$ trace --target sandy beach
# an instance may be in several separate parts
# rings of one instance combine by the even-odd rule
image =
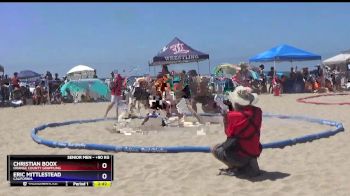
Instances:
[[[345,131],[329,138],[321,139],[308,143],[299,144],[281,149],[264,149],[258,161],[264,174],[251,180],[222,175],[218,175],[219,169],[226,167],[209,153],[146,154],[126,153],[109,153],[98,151],[52,148],[35,143],[30,136],[32,128],[48,122],[60,122],[70,120],[99,118],[103,116],[108,103],[88,103],[38,106],[27,106],[16,108],[0,108],[1,129],[2,139],[0,145],[2,160],[0,164],[1,179],[0,184],[0,195],[56,196],[63,195],[71,196],[90,195],[187,195],[195,196],[213,195],[267,195],[271,196],[292,195],[345,196],[350,194],[349,182],[350,178],[350,133],[347,129],[350,125],[350,106],[304,104],[296,102],[297,98],[309,96],[313,94],[288,94],[278,97],[271,95],[261,95],[258,105],[265,112],[280,114],[306,116],[331,120],[343,123]],[[12,154],[114,154],[114,180],[110,188],[70,187],[10,187],[6,179],[6,156]],[[206,135],[196,135],[196,129],[176,128],[159,129],[148,134],[136,134],[129,136],[111,132],[113,121],[102,122],[51,128],[39,134],[42,138],[65,141],[120,145],[168,146],[183,145],[209,146],[224,141],[225,137],[222,125],[213,125],[206,131]],[[302,121],[272,118],[263,118],[261,142],[266,143],[278,140],[292,138],[332,129],[331,127]],[[350,102],[350,96],[330,97],[320,97],[312,100]],[[116,115],[111,111],[109,117]],[[135,124],[140,122],[135,120]]]

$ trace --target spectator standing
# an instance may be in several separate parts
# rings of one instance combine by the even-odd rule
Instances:
[[[271,93],[269,92],[273,93],[272,88],[273,90],[273,80],[274,80],[276,76],[276,72],[274,68],[275,67],[271,67],[269,72],[268,75],[269,87],[268,92]]]
[[[107,108],[107,109],[104,116],[106,118],[108,114],[108,113],[112,108],[115,104],[116,110],[116,117],[118,121],[119,111],[119,101],[120,101],[122,97],[123,83],[124,79],[121,75],[117,73],[114,78],[111,82],[110,89],[111,87],[111,101]]]

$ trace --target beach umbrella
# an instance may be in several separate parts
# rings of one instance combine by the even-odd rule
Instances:
[[[214,71],[215,75],[235,75],[241,68],[237,65],[226,63],[222,64],[221,64],[217,66],[216,67]]]
[[[70,69],[67,73],[68,74],[78,73],[87,72],[93,72],[94,70],[94,69],[88,66],[84,65],[78,65]]]
[[[88,93],[90,97],[97,98],[103,97],[109,100],[110,92],[108,85],[99,79],[82,79],[80,80],[73,80],[68,82],[61,86],[60,90],[62,95],[66,97],[67,93],[66,90],[69,89],[72,95],[73,94],[84,94]]]
[[[88,78],[92,78],[94,74],[94,69],[88,66],[84,65],[78,65],[70,69],[67,73],[67,78],[70,79],[77,79]]]
[[[41,75],[31,70],[22,70],[24,71],[20,71],[18,74],[18,78],[21,79],[28,79],[40,77]]]

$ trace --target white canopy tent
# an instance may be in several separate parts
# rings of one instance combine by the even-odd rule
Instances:
[[[326,65],[335,65],[348,64],[350,61],[350,53],[342,53],[327,59],[322,62]]]
[[[345,79],[349,80],[350,76],[350,50],[346,50],[348,51],[343,51],[343,52],[337,55],[327,59],[323,61],[323,64],[330,67],[331,69],[338,68],[340,70],[336,69],[342,73],[341,75],[345,77],[343,81],[340,83],[346,83]],[[348,89],[349,87],[350,86],[345,87]]]
[[[67,72],[67,78],[73,80],[88,78],[93,78],[94,73],[94,69],[88,66],[84,65],[78,65],[74,67]]]

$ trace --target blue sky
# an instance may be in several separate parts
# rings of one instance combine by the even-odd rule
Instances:
[[[176,36],[194,48],[209,54],[211,67],[224,62],[237,63],[248,60],[252,56],[283,43],[288,44],[321,55],[323,59],[333,56],[339,52],[350,48],[349,3],[0,3],[0,64],[4,66],[7,74],[12,75],[14,71],[30,69],[42,74],[48,70],[62,76],[72,67],[79,64],[85,64],[97,69],[99,76],[106,77],[114,69],[125,69],[129,74],[132,69],[134,74],[149,73],[148,61]],[[197,69],[197,64],[170,65],[170,70]],[[208,73],[208,60],[199,64],[201,73]],[[300,66],[315,66],[319,61],[300,62]],[[287,71],[290,67],[290,63],[283,63],[278,67]],[[267,63],[267,67],[273,64]]]

